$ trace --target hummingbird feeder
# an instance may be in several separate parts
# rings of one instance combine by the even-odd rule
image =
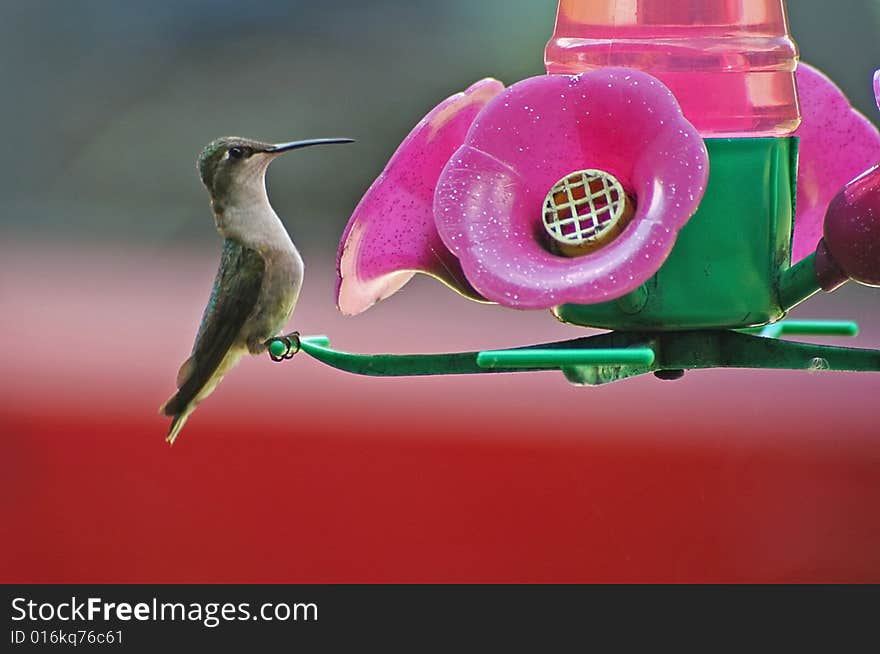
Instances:
[[[568,341],[490,351],[421,355],[361,355],[333,350],[325,337],[275,339],[269,349],[275,360],[300,350],[331,366],[354,373],[387,376],[559,370],[574,384],[600,384],[650,372],[674,380],[690,369],[718,367],[879,371],[880,351],[784,341],[786,335],[856,335],[858,326],[848,321],[785,321],[788,311],[821,290],[832,291],[848,280],[880,287],[880,133],[824,74],[799,61],[782,0],[743,0],[732,4],[706,0],[560,0],[554,33],[545,50],[546,74],[505,86],[486,78],[437,105],[408,135],[355,209],[339,246],[337,302],[342,313],[355,315],[397,291],[417,272],[433,276],[466,298],[522,310],[548,309],[561,322],[609,331]],[[880,103],[880,77],[875,77],[875,93]]]

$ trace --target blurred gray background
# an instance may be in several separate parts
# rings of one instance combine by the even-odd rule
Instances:
[[[277,162],[270,173],[270,192],[281,215],[307,255],[333,251],[352,208],[411,126],[439,100],[488,74],[508,83],[543,72],[542,50],[551,32],[556,3],[552,0],[325,1],[153,0],[148,2],[5,0],[0,8],[0,43],[4,101],[0,107],[5,140],[0,166],[3,239],[106,242],[146,248],[191,247],[215,251],[218,246],[206,200],[195,173],[194,160],[203,144],[221,134],[240,134],[268,140],[349,135],[359,141],[353,146],[312,150]],[[849,0],[789,0],[791,28],[804,59],[825,70],[872,121],[878,118],[870,87],[871,74],[880,64],[880,11],[876,2]]]

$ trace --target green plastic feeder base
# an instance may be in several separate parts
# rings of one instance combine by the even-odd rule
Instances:
[[[818,289],[811,266],[805,266],[801,282],[813,285],[808,289],[794,289],[788,294],[793,210],[796,188],[798,139],[791,138],[770,138],[705,139],[710,161],[709,180],[699,209],[679,234],[672,252],[658,272],[636,291],[617,300],[589,305],[566,304],[553,310],[562,322],[603,329],[642,330],[735,329],[766,324],[782,319],[792,305]]]
[[[320,362],[343,371],[370,376],[412,376],[560,370],[570,382],[580,385],[597,385],[653,372],[662,378],[676,378],[685,370],[715,368],[734,368],[855,371],[880,371],[880,350],[859,349],[779,340],[786,335],[833,336],[855,336],[858,332],[857,324],[847,321],[784,321],[761,329],[735,330],[646,331],[610,332],[571,340],[511,349],[437,354],[356,354],[331,349],[325,336],[304,337],[299,340],[301,349]],[[274,356],[283,355],[284,339],[275,339],[269,346]]]

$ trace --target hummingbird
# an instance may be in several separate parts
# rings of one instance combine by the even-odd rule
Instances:
[[[177,376],[177,391],[160,409],[160,413],[172,418],[166,441],[172,445],[190,415],[202,400],[211,394],[223,377],[246,354],[259,355],[267,349],[268,343],[287,322],[296,304],[303,281],[304,264],[299,253],[269,200],[265,183],[266,171],[271,161],[283,153],[308,146],[354,142],[347,138],[313,139],[274,144],[238,137],[222,137],[211,142],[201,151],[197,166],[200,178],[209,193],[215,226],[223,240],[221,259],[210,296],[197,333],[191,355],[182,363]]]

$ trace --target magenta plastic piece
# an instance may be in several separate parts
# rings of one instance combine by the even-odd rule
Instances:
[[[835,290],[850,279],[838,266],[830,252],[824,240],[820,240],[815,253],[814,266],[816,280],[824,291],[831,292]]]
[[[337,256],[337,305],[344,314],[357,314],[397,291],[418,271],[439,279],[460,293],[475,299],[481,299],[464,277],[457,259],[443,246],[434,226],[432,206],[436,182],[442,168],[452,154],[463,142],[468,129],[479,111],[505,87],[496,79],[484,79],[442,102],[418,123],[398,148],[383,171],[367,191],[356,208],[343,234]]]
[[[704,136],[786,136],[797,128],[800,120],[794,76],[798,56],[797,47],[790,37],[783,0],[559,0],[554,34],[544,50],[547,73],[578,73],[613,66],[636,68],[654,75],[673,91],[687,117]]]
[[[824,225],[824,236],[822,244],[827,251],[835,267],[850,279],[871,286],[880,286],[880,166],[875,166],[842,189],[830,203]]]
[[[869,120],[853,108],[843,92],[824,74],[811,66],[801,63],[798,68],[797,75],[803,121],[795,135],[800,137],[797,197],[791,262],[796,262],[814,252],[822,235],[823,221],[830,202],[840,188],[880,160],[880,133]],[[875,75],[874,84],[880,102],[880,81]]]
[[[708,155],[698,132],[683,116],[675,98],[663,84],[650,75],[633,69],[609,68],[577,76],[551,75],[529,78],[508,88],[485,107],[471,128],[464,144],[452,157],[441,174],[435,197],[435,218],[442,241],[458,256],[467,279],[481,295],[502,305],[524,309],[548,308],[564,303],[593,303],[616,299],[639,287],[659,269],[673,247],[678,232],[695,212],[704,192],[708,174]],[[628,225],[613,242],[590,254],[568,259],[551,253],[542,233],[542,207],[547,192],[564,176],[582,169],[599,169],[612,173],[636,200],[636,213]]]
[[[873,85],[875,97],[875,102],[880,110],[880,70],[876,70],[874,74],[873,81]]]

